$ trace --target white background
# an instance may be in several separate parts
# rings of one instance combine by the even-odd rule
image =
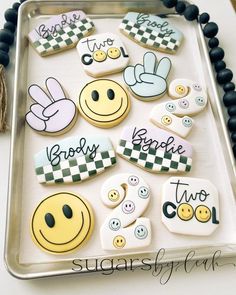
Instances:
[[[3,260],[3,251],[5,224],[5,216],[7,196],[7,184],[9,148],[9,134],[0,135],[0,206],[1,210],[0,219],[0,256],[0,285],[1,289],[4,294],[14,294],[14,290],[18,294],[80,294],[84,293],[89,294],[120,294],[125,293],[133,294],[145,292],[163,294],[178,294],[182,292],[194,294],[203,293],[230,294],[235,294],[236,280],[234,279],[236,274],[236,268],[232,265],[226,265],[222,267],[216,267],[214,272],[211,268],[207,273],[202,266],[188,274],[184,272],[183,268],[173,272],[172,276],[167,284],[163,286],[160,283],[160,276],[154,277],[151,272],[138,271],[128,272],[123,271],[109,276],[99,274],[54,278],[31,281],[20,281],[13,278],[6,272]],[[201,12],[206,11],[210,13],[211,19],[218,23],[220,30],[218,35],[222,46],[226,52],[225,61],[236,74],[236,62],[234,52],[236,48],[236,38],[232,39],[235,34],[233,28],[235,25],[235,14],[230,4],[229,0],[210,0],[206,1],[202,0],[195,0],[195,4],[199,5]],[[9,89],[13,88],[14,60],[14,49],[11,58],[11,65],[8,70],[8,77]],[[5,0],[0,6],[0,28],[4,24],[3,12],[12,5],[12,0]],[[220,260],[220,264],[231,263],[236,263],[236,257],[231,259],[224,259]],[[12,89],[8,98],[12,99]]]

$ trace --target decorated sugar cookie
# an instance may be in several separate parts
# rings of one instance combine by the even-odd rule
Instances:
[[[136,175],[125,173],[121,174],[118,174],[111,177],[103,184],[101,192],[101,197],[104,204],[110,208],[114,208],[111,214],[108,215],[100,230],[101,243],[104,250],[113,250],[134,249],[148,246],[151,241],[151,224],[149,218],[143,217],[141,216],[148,206],[150,199],[150,189],[147,183],[140,177]]]
[[[83,198],[81,196],[66,192],[61,192],[51,195],[46,198],[38,205],[33,214],[31,222],[31,230],[32,238],[36,245],[40,247],[43,250],[52,254],[65,254],[73,251],[84,244],[89,238],[92,232],[94,224],[94,219],[93,212],[88,202]]]
[[[160,127],[173,132],[177,134],[182,137],[186,137],[190,132],[194,124],[194,120],[187,115],[194,115],[204,110],[207,104],[207,96],[206,92],[202,88],[202,86],[198,84],[193,81],[185,79],[176,79],[170,83],[168,91],[170,96],[176,100],[166,102],[161,104],[157,104],[152,110],[150,116],[150,120],[155,124]]]
[[[189,235],[206,236],[211,234],[215,231],[219,224],[219,206],[218,193],[216,187],[208,180],[199,178],[177,177],[171,177],[164,183],[162,194],[162,221],[171,232],[181,234]]]
[[[93,135],[89,136],[77,136],[65,139],[47,147],[35,155],[34,159],[35,163],[35,170],[39,183],[47,184],[80,182],[104,172],[107,168],[116,164],[116,156],[110,140],[106,136]]]
[[[130,126],[123,129],[116,152],[119,155],[131,163],[153,173],[167,173],[188,172],[191,170],[192,162],[192,145],[179,137],[164,130],[157,128]]]
[[[79,41],[77,48],[80,58],[81,63],[85,71],[90,75],[94,77],[99,77],[118,72],[122,71],[128,64],[129,60],[129,56],[125,47],[120,38],[116,35],[112,33],[103,33],[84,38]]]
[[[48,77],[45,83],[47,88],[48,94],[38,85],[34,84],[29,87],[28,92],[31,98],[36,102],[30,106],[30,111],[26,114],[25,119],[29,126],[36,131],[40,132],[41,134],[54,135],[58,135],[66,132],[72,128],[77,118],[77,110],[76,106],[73,101],[67,98],[61,85],[54,77]]]
[[[175,53],[181,44],[183,39],[183,34],[179,30],[172,26],[167,18],[161,18],[157,16],[149,14],[144,13],[128,12],[125,16],[121,23],[119,27],[121,32],[142,46],[155,50],[162,51],[169,53]]]
[[[92,21],[86,16],[84,12],[80,10],[76,10],[51,17],[48,21],[39,24],[34,30],[29,33],[28,37],[30,42],[35,50],[42,56],[50,55],[75,47],[79,40],[84,37],[92,33],[94,29],[94,25]]]
[[[167,89],[167,84],[166,80],[168,76],[169,72],[171,68],[171,62],[169,58],[165,57],[161,59],[158,64],[156,56],[153,52],[146,52],[143,57],[143,64],[137,64],[134,66],[128,66],[125,70],[123,76],[125,82],[133,94],[138,98],[145,101],[151,101],[156,99],[164,95]]]
[[[130,109],[130,100],[128,95],[124,88],[116,82],[111,80],[105,79],[98,79],[100,80],[95,80],[87,84],[82,90],[79,97],[77,104],[80,114],[90,123],[95,126],[103,128],[110,128],[115,126],[122,122],[128,114]]]

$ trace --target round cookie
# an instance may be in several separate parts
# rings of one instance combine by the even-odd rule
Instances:
[[[100,80],[95,80],[85,85],[80,94],[77,104],[79,111],[84,118],[90,123],[95,126],[103,128],[110,128],[115,126],[122,122],[128,114],[130,109],[130,99],[127,93],[121,85],[114,81],[106,79],[98,79]]]
[[[64,254],[73,251],[89,239],[94,225],[94,218],[92,210],[88,202],[80,196],[66,192],[61,192],[50,196],[45,199],[38,205],[33,214],[31,222],[31,230],[32,238],[36,245],[45,251],[54,254]]]

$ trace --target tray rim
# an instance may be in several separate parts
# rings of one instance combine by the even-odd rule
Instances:
[[[11,192],[12,190],[11,185],[12,179],[11,168],[9,171],[9,182],[7,203],[6,226],[5,236],[4,259],[6,267],[9,273],[15,277],[21,279],[28,279],[61,275],[76,273],[79,272],[74,272],[70,269],[58,271],[49,271],[37,273],[29,273],[22,271],[24,268],[24,264],[18,263],[18,269],[16,264],[12,261],[12,257],[9,257],[7,250],[8,250],[9,227],[11,204]],[[230,166],[233,171],[234,177],[236,174],[236,169],[228,131],[225,123],[219,95],[213,71],[209,57],[206,43],[200,26],[198,23],[198,27],[201,44],[203,48],[204,56],[210,76],[211,83],[216,101],[216,106],[218,114],[220,118],[223,134],[226,141],[226,146],[228,154],[223,156],[228,156],[229,162],[225,161],[228,165],[230,161]],[[62,4],[64,1],[51,1],[43,0],[37,1],[31,0],[23,3],[19,11],[19,22],[17,39],[16,60],[15,77],[16,78],[20,70],[19,55],[21,41],[19,32],[20,32],[22,25],[21,18],[25,7],[34,4],[44,3],[56,5]],[[17,104],[16,100],[18,84],[17,79],[15,78],[12,122],[12,132],[10,154],[10,169],[13,165],[14,145],[17,131],[16,122],[16,108]],[[196,249],[212,249],[218,250],[222,247],[225,251],[225,247],[231,250],[223,252],[222,257],[229,257],[236,254],[236,244],[226,244],[217,244],[217,247],[213,245],[211,246],[203,246]],[[207,251],[204,255],[204,251],[196,255],[196,259],[206,258],[212,256]],[[72,4],[84,2],[110,2],[109,0],[101,1],[95,1],[68,1],[68,3]],[[179,257],[175,257],[162,261],[165,263],[170,261],[182,261],[181,256]],[[122,0],[120,1],[113,1],[119,3],[133,2],[131,1]],[[145,3],[156,3],[156,1],[145,1]],[[137,0],[134,2],[142,2],[142,0]],[[131,255],[123,255],[121,258]],[[102,271],[104,269],[98,269],[98,271]],[[185,256],[181,255],[183,259]],[[72,261],[70,258],[68,261]],[[80,273],[87,272],[84,271]]]

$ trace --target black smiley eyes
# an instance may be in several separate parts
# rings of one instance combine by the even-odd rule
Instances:
[[[44,218],[46,223],[49,228],[53,228],[55,225],[55,220],[54,216],[50,213],[46,213]],[[71,219],[73,216],[73,212],[70,206],[65,204],[64,206],[63,204],[62,211],[64,215],[67,219]]]
[[[107,92],[107,97],[111,100],[113,100],[115,96],[115,94],[113,90],[112,89],[108,89]]]
[[[52,214],[50,213],[46,213],[45,216],[45,221],[48,227],[50,227],[50,228],[54,227],[55,223],[55,220]]]
[[[91,96],[94,101],[98,101],[99,99],[99,95],[98,91],[94,90],[93,90],[91,94]]]
[[[112,89],[108,89],[107,92],[107,96],[109,100],[113,100],[115,98],[115,94],[113,90]],[[99,99],[99,94],[97,90],[93,90],[91,94],[91,96],[93,100],[94,101],[98,101]]]
[[[73,214],[71,207],[68,205],[64,205],[62,209],[63,213],[64,213],[65,217],[69,219],[72,218]]]

